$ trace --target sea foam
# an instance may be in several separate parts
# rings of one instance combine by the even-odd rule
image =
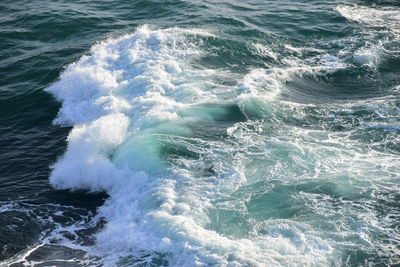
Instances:
[[[344,17],[350,21],[359,23],[361,32],[366,38],[365,44],[354,52],[353,58],[354,64],[368,66],[374,69],[378,68],[385,63],[385,45],[397,44],[400,39],[400,11],[393,8],[363,6],[359,5],[340,5],[335,9]],[[353,44],[357,41],[353,40]]]
[[[97,211],[107,222],[103,230],[96,235],[96,244],[92,250],[93,254],[102,256],[107,266],[115,264],[123,259],[168,261],[171,266],[186,266],[215,264],[221,266],[246,266],[279,265],[289,261],[300,265],[314,263],[326,264],[331,249],[325,241],[313,235],[307,225],[288,221],[281,221],[261,227],[271,229],[290,229],[288,237],[273,234],[257,233],[241,238],[225,236],[210,228],[211,221],[209,214],[214,202],[237,189],[247,181],[239,165],[235,166],[224,159],[232,148],[215,142],[212,148],[193,149],[193,153],[201,154],[213,163],[211,168],[216,175],[199,177],[187,170],[169,165],[161,159],[163,138],[175,138],[177,142],[189,142],[184,138],[190,138],[192,127],[202,121],[213,119],[187,111],[194,105],[200,105],[218,100],[218,84],[213,80],[214,76],[223,75],[216,70],[194,67],[192,63],[195,58],[201,56],[203,52],[196,44],[200,38],[215,38],[212,34],[198,30],[177,29],[153,30],[145,26],[137,29],[135,33],[100,43],[92,48],[89,55],[70,65],[61,76],[59,81],[47,89],[63,104],[54,123],[73,126],[68,138],[68,149],[53,167],[50,182],[55,187],[61,189],[82,189],[107,192],[109,198]],[[271,100],[279,94],[279,84],[285,80],[287,73],[283,70],[253,70],[233,90],[232,98],[224,101],[242,101],[243,95],[261,95],[254,87],[264,88],[263,94]],[[190,142],[204,142],[199,139],[192,138]],[[181,160],[182,164],[190,164],[190,160]]]

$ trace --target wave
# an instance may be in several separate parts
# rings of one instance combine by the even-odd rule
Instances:
[[[394,31],[398,31],[398,27],[400,26],[400,18],[399,11],[394,7],[380,7],[382,8],[363,6],[357,5],[351,6],[341,5],[337,7],[337,9],[341,15],[348,19],[376,27],[387,27]]]
[[[327,252],[312,245],[306,254],[303,247],[297,247],[289,240],[264,237],[260,240],[228,238],[206,228],[209,221],[208,210],[219,195],[235,190],[245,181],[241,171],[217,162],[211,167],[217,177],[193,177],[192,173],[168,166],[161,158],[164,147],[163,138],[168,137],[182,143],[193,137],[193,124],[206,119],[201,114],[223,113],[224,109],[208,111],[210,107],[205,106],[196,114],[187,107],[217,100],[213,92],[216,86],[212,78],[216,70],[198,69],[191,65],[191,60],[202,53],[194,44],[199,35],[213,36],[202,31],[175,29],[157,30],[141,27],[133,34],[99,44],[93,47],[90,55],[69,66],[58,82],[48,89],[62,104],[56,123],[74,126],[68,138],[68,149],[62,158],[54,165],[50,181],[58,189],[86,189],[90,191],[106,191],[110,197],[98,211],[107,221],[107,225],[97,236],[96,253],[106,255],[105,261],[111,264],[119,261],[121,256],[130,255],[140,258],[147,253],[166,257],[171,265],[210,264],[258,264],[265,263],[276,264],[286,256],[302,258],[301,262],[325,259],[319,255]],[[253,86],[273,80],[265,72],[257,70],[245,77],[237,91],[246,87],[249,92]],[[270,95],[276,95],[276,85],[271,83],[270,90],[274,90]],[[204,152],[190,151],[195,155]]]
[[[355,63],[359,65],[365,65],[375,69],[379,68],[393,56],[393,54],[390,47],[399,42],[400,36],[399,25],[400,27],[400,12],[394,7],[372,7],[356,5],[339,5],[336,9],[346,19],[359,23],[362,30],[363,40],[366,36],[365,44],[358,48],[354,53],[353,58]]]
[[[98,211],[98,216],[107,220],[104,228],[96,234],[96,245],[89,250],[91,254],[101,256],[105,265],[166,264],[174,266],[208,265],[231,266],[296,265],[319,265],[340,264],[340,250],[355,236],[365,235],[362,229],[370,227],[367,223],[345,229],[345,236],[340,241],[337,221],[348,225],[332,206],[342,202],[347,204],[344,216],[362,221],[363,216],[355,212],[358,204],[346,202],[345,197],[357,197],[371,178],[358,172],[374,166],[385,174],[397,169],[391,153],[381,147],[364,146],[365,140],[357,135],[367,127],[380,132],[388,127],[373,127],[381,115],[386,119],[392,118],[396,101],[383,104],[377,100],[358,104],[334,103],[320,105],[289,102],[281,100],[281,94],[287,90],[286,85],[293,77],[309,75],[320,76],[347,68],[347,64],[323,51],[315,50],[318,54],[305,59],[289,57],[284,60],[289,67],[251,70],[238,79],[236,86],[227,87],[221,79],[230,80],[231,74],[226,70],[204,68],[195,61],[207,53],[200,45],[209,38],[219,38],[207,31],[175,28],[155,30],[143,25],[135,33],[94,45],[90,53],[68,67],[57,82],[47,89],[63,104],[54,123],[73,126],[68,138],[68,149],[53,167],[50,183],[58,189],[85,189],[93,192],[104,191],[110,196]],[[332,212],[326,219],[327,231],[317,230],[320,219],[313,217],[314,213],[322,214],[325,208]],[[362,114],[359,125],[353,122],[356,113]],[[386,141],[395,137],[376,131]],[[303,219],[292,218],[290,214],[296,214]],[[343,177],[346,171],[351,178]],[[274,208],[281,205],[281,211]]]

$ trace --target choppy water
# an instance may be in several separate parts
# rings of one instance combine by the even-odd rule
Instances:
[[[0,264],[10,266],[376,266],[400,265],[400,7],[398,1],[316,1],[153,1],[6,1],[0,3]]]

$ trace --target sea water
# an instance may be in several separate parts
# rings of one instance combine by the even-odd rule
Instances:
[[[53,1],[5,1],[0,4],[0,137],[0,246],[0,265],[11,266],[385,266],[400,264],[400,7],[397,1],[316,1],[176,1]]]

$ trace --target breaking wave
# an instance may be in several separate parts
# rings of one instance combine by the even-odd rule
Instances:
[[[388,201],[397,194],[398,152],[399,107],[397,98],[374,98],[353,103],[340,101],[318,104],[293,101],[294,88],[290,89],[291,81],[314,79],[317,86],[325,76],[332,75],[353,65],[337,56],[316,50],[317,55],[304,59],[288,56],[284,66],[266,69],[255,68],[240,76],[221,69],[205,67],[197,62],[208,52],[202,48],[203,43],[219,37],[203,30],[173,28],[158,30],[143,25],[130,35],[108,40],[93,46],[90,53],[68,67],[57,82],[47,89],[63,104],[54,123],[73,127],[68,137],[68,149],[53,167],[50,182],[55,188],[106,192],[110,196],[98,211],[98,217],[105,218],[106,224],[96,235],[96,242],[88,253],[102,257],[104,265],[167,264],[174,266],[211,265],[225,266],[332,265],[344,264],[349,254],[361,246],[367,253],[384,253],[387,258],[399,253],[396,245],[399,239],[388,241],[391,235],[397,235],[392,227],[399,214],[379,215],[377,199]],[[339,11],[347,17],[352,12],[341,6]],[[235,86],[227,86],[234,76]],[[297,95],[307,93],[298,88]],[[360,204],[366,199],[370,199],[367,205]],[[376,239],[377,235],[388,237]]]

